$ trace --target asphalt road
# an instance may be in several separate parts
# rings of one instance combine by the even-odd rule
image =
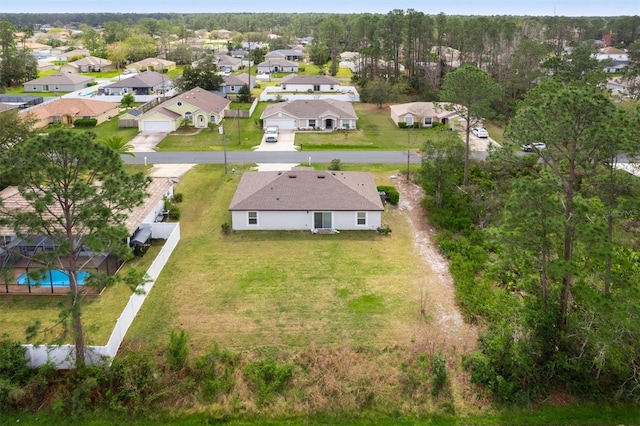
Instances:
[[[407,151],[312,151],[280,152],[242,151],[227,152],[227,163],[298,163],[302,164],[315,163],[328,163],[337,158],[343,163],[370,163],[407,164]],[[212,163],[224,164],[224,152],[140,152],[134,157],[123,155],[124,163],[135,164],[194,164]],[[414,152],[410,152],[409,158],[410,164],[419,164],[422,158]],[[472,158],[484,159],[487,154],[483,152],[472,152]]]

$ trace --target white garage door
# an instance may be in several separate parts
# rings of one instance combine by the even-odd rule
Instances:
[[[268,119],[267,121],[266,119],[265,127],[269,127],[273,126],[277,127],[281,130],[295,130],[295,123],[293,119],[286,120]]]
[[[166,121],[143,121],[143,131],[164,131],[168,132],[171,130],[170,127],[170,122]]]

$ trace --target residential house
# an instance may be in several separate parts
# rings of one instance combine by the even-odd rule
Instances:
[[[615,48],[610,46],[599,50],[595,57],[598,61],[606,61],[606,65],[604,69],[605,73],[618,73],[623,71],[623,69],[630,65],[630,58],[627,52],[623,50]]]
[[[320,171],[302,168],[296,168],[285,172],[245,172],[242,177],[229,207],[232,217],[232,229],[237,230],[309,230],[315,233],[319,230],[375,230],[382,225],[381,219],[384,208],[372,175],[364,172]]]
[[[216,30],[212,31],[212,34],[219,39],[228,40],[231,36],[232,32],[230,30],[222,29],[218,29],[220,30]]]
[[[126,65],[126,69],[128,69],[135,72],[139,72],[147,70],[160,72],[165,73],[176,68],[176,62],[158,58],[148,58]]]
[[[319,99],[317,100],[296,100],[271,104],[267,106],[261,116],[264,128],[268,127],[275,126],[282,130],[297,130],[304,129],[325,130],[348,129],[356,129],[356,123],[358,118],[352,105],[350,102],[328,99]]]
[[[242,59],[223,54],[218,56],[216,65],[219,72],[225,73],[229,73],[237,71],[241,68],[243,63]]]
[[[453,111],[447,109],[447,103],[420,102],[404,103],[390,106],[390,113],[392,121],[400,127],[400,123],[406,123],[407,126],[412,126],[416,123],[419,123],[420,127],[427,128],[432,127],[435,123],[439,123],[448,126],[453,129],[459,128],[465,120]]]
[[[29,109],[24,112],[34,116],[37,120],[36,127],[41,128],[45,127],[50,124],[59,123],[66,125],[72,125],[76,119],[88,119],[92,118],[97,120],[98,124],[102,123],[118,115],[119,111],[119,103],[100,101],[91,99],[77,98],[61,98],[50,102],[44,103]]]
[[[305,46],[312,44],[315,39],[315,38],[311,36],[307,36],[305,37],[304,37],[297,39],[297,44]]]
[[[244,73],[236,76],[225,76],[224,81],[220,87],[222,92],[225,96],[231,94],[238,94],[241,88],[246,85],[248,86],[250,77],[249,74]],[[251,88],[255,87],[256,80],[251,78]]]
[[[300,62],[304,60],[304,52],[299,50],[287,49],[280,49],[274,51],[268,52],[265,56],[265,61],[277,59],[284,59],[288,61],[296,62]]]
[[[210,124],[219,124],[224,117],[225,110],[229,109],[230,100],[197,87],[170,99],[143,114],[138,121],[140,131],[156,131],[169,132],[177,130],[184,120],[190,121],[196,128],[206,128]]]
[[[280,85],[283,91],[294,92],[337,92],[341,90],[340,85],[340,81],[336,78],[330,76],[316,75],[312,76],[291,74],[282,78]]]
[[[40,73],[50,71],[56,69],[56,65],[53,63],[49,61],[41,59],[40,59],[38,60],[37,61],[37,67],[38,73]]]
[[[24,88],[25,92],[73,92],[88,87],[89,84],[96,80],[92,77],[69,73],[59,73],[32,80],[24,83]]]
[[[118,127],[122,128],[129,127],[139,127],[138,122],[139,117],[141,117],[143,113],[140,109],[135,108],[129,110],[118,116]]]
[[[285,59],[271,59],[269,60],[258,64],[257,69],[258,74],[266,74],[278,72],[289,73],[298,73],[299,64]]]
[[[92,56],[87,56],[80,59],[73,61],[61,66],[60,71],[68,73],[79,73],[100,72],[109,71],[115,68],[112,62],[106,59]]]
[[[637,99],[640,92],[640,77],[616,77],[608,80],[606,87],[612,94],[624,97],[629,97]]]
[[[66,62],[73,58],[90,56],[91,54],[89,50],[85,49],[76,49],[68,51],[64,51],[58,54],[56,58],[57,61],[62,61]]]
[[[164,92],[171,87],[171,79],[164,74],[153,71],[146,71],[120,80],[108,85],[103,88],[105,94],[110,95],[123,95],[127,93],[131,93],[137,95],[152,95]]]
[[[247,50],[243,49],[239,49],[235,50],[231,50],[233,51],[229,52],[229,56],[242,59],[248,57],[249,53]]]

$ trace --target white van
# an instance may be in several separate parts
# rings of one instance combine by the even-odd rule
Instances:
[[[265,142],[277,142],[278,140],[278,135],[279,131],[278,127],[267,127],[265,131]]]

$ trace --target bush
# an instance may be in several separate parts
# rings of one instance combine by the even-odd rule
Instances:
[[[376,229],[378,233],[385,235],[389,235],[392,231],[392,230],[389,226],[389,225],[384,224]]]
[[[330,164],[328,168],[328,169],[333,171],[337,171],[341,170],[341,163],[340,159],[333,159]]]
[[[189,342],[189,337],[185,330],[181,330],[178,332],[172,330],[170,336],[170,340],[167,352],[167,356],[169,367],[174,371],[183,369],[187,364],[189,351],[188,340]]]
[[[174,205],[172,205],[169,210],[169,218],[173,220],[179,220],[181,216],[181,211],[179,207]]]
[[[231,231],[231,226],[229,225],[230,224],[226,222],[221,225],[221,229],[223,233],[224,234],[226,235],[230,233]]]
[[[397,205],[399,202],[399,196],[400,196],[398,191],[395,187],[391,186],[378,186],[377,188],[378,192],[385,192],[387,201],[393,205]]]
[[[276,361],[271,357],[248,364],[244,369],[244,373],[248,380],[258,387],[258,404],[260,405],[273,399],[276,392],[279,392],[293,375],[293,365],[289,363],[281,366],[277,365]]]
[[[401,128],[407,128],[407,126],[408,126],[406,122],[398,122],[398,127]]]
[[[437,396],[443,388],[446,382],[447,378],[447,373],[446,360],[445,355],[439,352],[434,355],[432,359],[431,372],[431,384],[432,388],[431,392],[433,396]]]
[[[74,127],[78,127],[85,128],[95,127],[97,124],[97,119],[89,118],[90,119],[86,119],[82,118],[84,119],[76,119],[73,123]]]
[[[28,363],[25,357],[26,350],[19,342],[11,340],[7,334],[0,335],[0,379],[4,379],[12,383],[22,383],[29,373]]]
[[[173,201],[176,203],[181,203],[183,200],[183,193],[174,193],[173,196]]]

